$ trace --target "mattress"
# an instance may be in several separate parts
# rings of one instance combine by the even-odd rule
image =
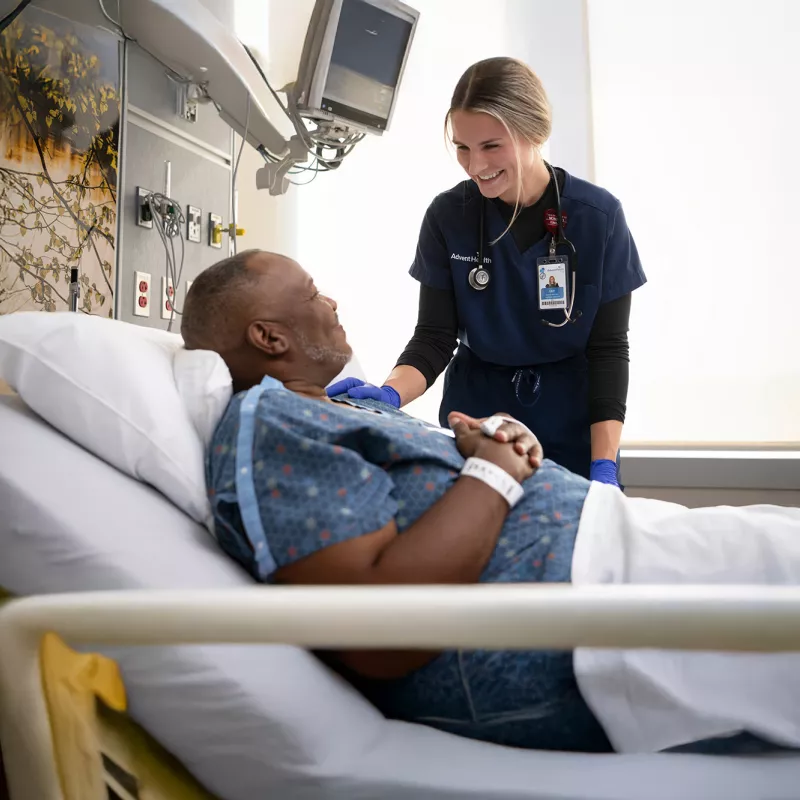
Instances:
[[[171,752],[220,800],[325,798],[335,800],[384,797],[389,800],[472,798],[513,800],[714,800],[795,799],[800,781],[800,759],[792,756],[735,758],[681,755],[621,756],[520,751],[465,740],[424,727],[388,721],[351,688],[309,654],[292,646],[224,646],[94,648],[118,660],[127,689],[131,715]],[[233,588],[251,584],[251,578],[220,552],[208,533],[157,493],[102,462],[42,422],[15,397],[0,397],[0,585],[16,594],[119,589]]]

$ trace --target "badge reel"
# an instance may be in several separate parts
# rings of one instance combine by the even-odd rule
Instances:
[[[568,307],[569,287],[569,261],[567,255],[556,255],[556,237],[558,229],[556,211],[548,210],[545,214],[545,226],[551,234],[551,239],[548,256],[537,258],[538,297],[539,309],[543,311],[566,311]],[[566,214],[562,211],[562,228],[566,226]]]

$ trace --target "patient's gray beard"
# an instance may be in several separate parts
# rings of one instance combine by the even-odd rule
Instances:
[[[302,332],[297,331],[296,334],[298,342],[305,354],[313,361],[319,363],[328,363],[337,365],[343,368],[350,360],[353,353],[337,350],[329,346],[312,343],[307,338]]]

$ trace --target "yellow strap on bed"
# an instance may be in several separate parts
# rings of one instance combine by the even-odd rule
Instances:
[[[48,633],[43,639],[41,650],[42,681],[51,724],[57,767],[65,800],[104,800],[116,796],[126,800],[214,800],[176,760],[127,717],[125,688],[115,661],[100,655],[77,653],[66,646],[58,636]]]

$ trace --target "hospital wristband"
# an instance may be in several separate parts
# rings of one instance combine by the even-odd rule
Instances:
[[[461,476],[472,477],[482,481],[501,495],[507,502],[510,508],[514,507],[524,495],[524,488],[502,468],[487,460],[470,456],[466,461],[461,471]]]

